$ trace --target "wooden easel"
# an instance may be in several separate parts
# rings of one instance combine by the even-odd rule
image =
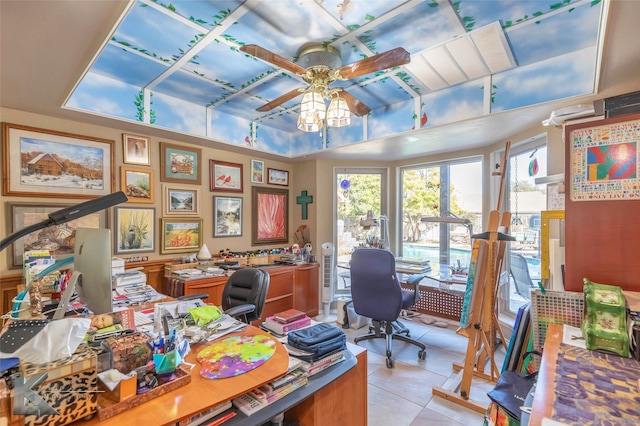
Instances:
[[[506,176],[506,163],[509,157],[510,142],[506,142],[504,157],[499,170],[492,175],[501,177],[497,206],[497,209],[490,212],[487,231],[473,240],[472,264],[475,260],[472,291],[468,306],[468,320],[466,326],[461,326],[457,333],[468,337],[467,349],[463,365],[453,364],[454,371],[459,371],[456,379],[448,389],[433,387],[432,393],[480,413],[484,413],[488,405],[470,399],[470,389],[473,376],[494,382],[498,380],[500,374],[494,358],[496,333],[500,335],[502,342],[506,342],[498,321],[496,299],[506,244],[511,239],[508,235],[511,218],[511,212],[501,212]],[[489,375],[484,371],[488,362],[490,368]]]

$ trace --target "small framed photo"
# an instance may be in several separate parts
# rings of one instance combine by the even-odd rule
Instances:
[[[148,137],[128,134],[123,134],[123,161],[128,164],[143,165],[150,165],[150,141]]]
[[[234,163],[210,160],[210,191],[243,192],[243,165],[238,163]]]
[[[201,185],[201,149],[193,148],[185,146],[176,145],[160,142],[161,158],[161,171],[160,180],[166,182]]]
[[[268,183],[270,184],[284,186],[289,186],[289,172],[285,170],[282,170],[270,168],[268,170]]]
[[[154,175],[153,169],[128,166],[121,166],[121,190],[125,193],[128,198],[128,201],[134,203],[154,203],[154,193],[153,189]]]
[[[199,193],[199,188],[191,186],[184,186],[169,184],[162,184],[163,194],[163,211],[164,215],[199,215],[200,208]]]
[[[115,211],[114,252],[117,254],[136,253],[151,252],[155,251],[155,208],[114,207]]]
[[[257,183],[261,184],[264,183],[264,162],[259,160],[251,160],[251,183]]]
[[[231,237],[242,236],[242,203],[243,199],[240,197],[229,197],[213,196],[214,216],[214,232],[213,237]]]
[[[160,252],[162,254],[193,252],[197,252],[200,248],[202,244],[202,227],[203,223],[202,219],[182,218],[162,218],[161,221],[162,232]]]

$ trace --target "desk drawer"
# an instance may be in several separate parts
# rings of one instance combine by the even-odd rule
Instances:
[[[270,281],[267,299],[270,299],[287,295],[293,295],[294,279],[294,270],[288,270],[286,271],[270,274]]]

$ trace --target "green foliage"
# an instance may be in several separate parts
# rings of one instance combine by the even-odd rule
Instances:
[[[342,193],[346,201],[339,204],[339,212],[340,216],[365,216],[368,210],[372,210],[375,212],[380,212],[380,176],[367,174],[352,174],[348,175],[338,175],[338,190],[343,191],[340,187],[340,183],[344,178],[348,178],[350,182],[350,188]]]

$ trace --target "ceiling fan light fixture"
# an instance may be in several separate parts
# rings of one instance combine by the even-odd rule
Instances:
[[[328,108],[326,121],[328,126],[337,127],[342,127],[350,124],[350,116],[351,114],[348,106],[346,100],[336,95],[331,101]]]
[[[317,115],[309,115],[304,118],[301,113],[298,119],[297,124],[298,129],[307,132],[318,132],[322,128],[323,122]]]
[[[324,120],[326,117],[326,106],[324,102],[324,98],[322,94],[314,90],[310,90],[305,92],[300,105],[300,118],[305,119],[308,117],[314,117],[320,120]]]

